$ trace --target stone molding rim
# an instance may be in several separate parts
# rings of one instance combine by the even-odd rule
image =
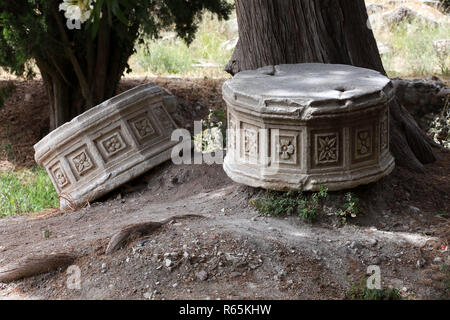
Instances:
[[[305,63],[307,64],[285,64],[277,66],[268,66],[254,70],[243,71],[235,75],[235,77],[225,82],[222,87],[223,98],[228,103],[233,104],[257,113],[262,116],[277,113],[283,116],[292,117],[293,114],[304,115],[321,115],[334,114],[344,110],[349,111],[363,109],[375,105],[387,103],[395,98],[395,93],[394,86],[391,80],[379,72],[372,70],[347,65],[335,64]],[[249,76],[257,73],[261,73],[260,77],[255,79],[263,79],[272,76],[262,73],[269,68],[287,68],[291,66],[295,66],[310,68],[324,65],[328,67],[336,68],[341,68],[367,74],[368,72],[374,76],[380,85],[368,92],[355,94],[351,96],[347,96],[319,99],[300,95],[296,96],[281,96],[274,99],[272,95],[256,94],[245,93],[245,89],[238,85],[241,80],[246,80],[242,75]],[[324,108],[325,104],[329,107]],[[235,87],[232,86],[236,83]]]
[[[103,120],[112,117],[121,111],[125,107],[127,107],[131,104],[136,105],[146,100],[165,94],[162,88],[150,83],[137,86],[105,101],[98,105],[90,109],[54,130],[48,134],[33,146],[35,151],[35,159],[36,163],[41,164],[48,155],[56,150],[68,140],[74,139],[78,136],[82,136],[84,132],[90,129],[93,125],[84,126],[89,122]],[[55,140],[61,141],[55,145]],[[84,130],[80,131],[81,127]]]

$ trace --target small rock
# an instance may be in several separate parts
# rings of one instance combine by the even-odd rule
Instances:
[[[440,257],[435,257],[433,260],[434,263],[441,263],[442,262],[442,258]]]
[[[202,270],[198,272],[196,272],[196,278],[200,281],[205,281],[208,277],[208,273],[206,271]]]
[[[422,211],[418,208],[414,206],[409,205],[408,207],[408,211],[412,214],[420,214],[421,212]]]
[[[424,259],[419,259],[418,261],[417,259],[416,266],[419,268],[423,268],[426,262]]]
[[[370,239],[369,241],[369,245],[373,247],[377,245],[378,243],[377,239]]]
[[[148,241],[149,240],[140,240],[142,241],[138,241],[135,245],[135,247],[144,247],[145,245]]]
[[[364,246],[361,243],[354,241],[352,243],[351,241],[350,248],[353,249],[360,249]]]
[[[232,278],[240,277],[241,275],[241,273],[237,272],[232,272],[231,275]]]
[[[371,263],[373,265],[380,265],[381,263],[381,258],[377,257],[373,258],[373,259]]]
[[[165,259],[165,266],[167,267],[171,267],[172,265],[172,261],[169,259]]]

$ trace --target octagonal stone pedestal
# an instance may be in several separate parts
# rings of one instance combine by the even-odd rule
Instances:
[[[92,201],[152,168],[170,159],[172,147],[179,143],[171,141],[171,135],[176,125],[166,109],[173,109],[175,96],[166,96],[163,89],[152,84],[146,84],[132,89],[113,98],[89,110],[53,131],[35,145],[35,159],[38,164],[45,167],[60,197],[60,205],[61,209],[72,206],[80,206]]]
[[[389,115],[388,104],[394,96],[393,85],[389,79],[375,71],[344,65],[318,64],[299,64],[291,65],[268,66],[257,70],[241,72],[223,84],[223,96],[228,106],[228,136],[227,155],[224,162],[224,170],[236,182],[256,187],[278,190],[300,190],[317,191],[322,184],[332,190],[339,190],[373,182],[389,174],[394,169],[394,160],[389,151]]]

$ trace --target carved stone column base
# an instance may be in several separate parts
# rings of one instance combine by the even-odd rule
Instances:
[[[394,96],[393,85],[389,79],[375,71],[344,65],[315,64],[269,66],[257,70],[241,72],[223,84],[223,95],[228,107],[228,137],[227,154],[224,164],[224,170],[236,182],[262,188],[280,190],[298,189],[316,191],[323,185],[331,190],[341,190],[376,181],[392,172],[394,165],[394,160],[389,151],[389,103]]]
[[[148,84],[134,88],[111,99],[93,108],[53,131],[34,146],[36,152],[35,159],[38,164],[45,167],[60,197],[60,208],[64,209],[71,206],[81,206],[100,197],[156,166],[170,159],[172,149],[178,142],[171,142],[171,133],[177,127],[164,106],[168,101],[173,108],[173,99],[166,98],[163,89],[152,84]]]

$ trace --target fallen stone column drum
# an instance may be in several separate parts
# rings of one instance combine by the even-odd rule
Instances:
[[[176,125],[165,107],[173,108],[175,96],[165,96],[165,91],[161,88],[152,84],[148,84],[139,86],[117,96],[89,110],[53,131],[35,145],[35,161],[46,169],[60,197],[60,205],[61,209],[72,206],[80,206],[94,200],[152,168],[171,158],[171,150],[178,142],[171,141],[171,135]]]
[[[320,64],[297,64],[291,65],[268,66],[257,70],[241,72],[223,84],[223,95],[228,107],[228,124],[227,153],[224,163],[224,170],[236,182],[256,187],[278,190],[297,190],[318,191],[322,185],[332,190],[341,190],[376,181],[390,173],[394,167],[394,160],[389,151],[389,103],[394,97],[393,85],[389,79],[376,71],[344,65]]]

